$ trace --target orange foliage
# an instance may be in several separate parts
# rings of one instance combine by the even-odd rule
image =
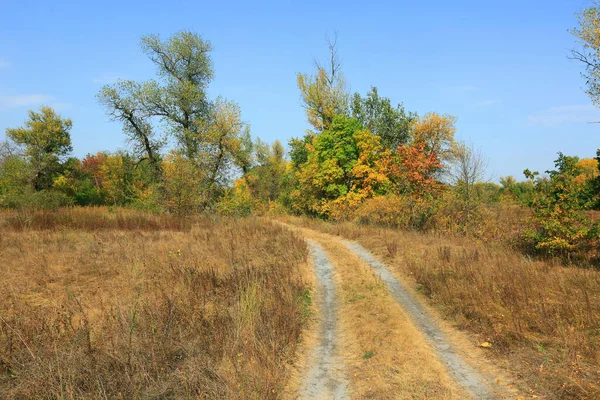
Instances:
[[[442,163],[435,152],[425,152],[425,144],[421,142],[410,145],[403,145],[398,147],[397,152],[397,156],[389,159],[388,169],[390,178],[394,183],[397,192],[410,193],[418,195],[423,195],[427,193],[435,193],[439,191],[440,184],[436,178],[436,175],[442,167]]]

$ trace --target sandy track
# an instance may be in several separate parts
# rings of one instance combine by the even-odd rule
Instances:
[[[448,326],[440,327],[435,317],[393,273],[359,244],[303,227],[285,225],[307,239],[310,248],[317,281],[316,288],[319,322],[311,331],[317,339],[311,350],[305,350],[307,362],[300,372],[300,388],[292,398],[311,399],[344,399],[348,398],[407,399],[421,398],[434,399],[479,399],[512,398],[507,392],[487,383],[496,381],[489,368],[478,369],[484,365],[479,363],[474,367],[464,359],[473,359],[472,351],[462,343],[456,344],[455,332],[448,332]]]
[[[343,362],[337,352],[337,343],[338,339],[336,310],[337,306],[336,292],[333,280],[333,268],[323,248],[313,241],[308,240],[309,245],[318,282],[318,288],[320,299],[319,309],[321,318],[319,340],[313,351],[313,363],[304,380],[299,396],[304,399],[348,399],[347,389],[348,383],[344,377]]]
[[[393,297],[411,317],[413,321],[428,338],[438,356],[446,365],[451,375],[470,395],[477,399],[489,399],[494,398],[483,377],[472,367],[462,359],[454,349],[452,345],[427,311],[421,304],[399,280],[397,280],[387,267],[379,261],[367,250],[358,243],[345,240],[342,240],[346,247],[372,267],[377,274],[386,284]]]

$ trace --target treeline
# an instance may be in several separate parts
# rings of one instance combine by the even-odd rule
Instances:
[[[50,107],[43,107],[37,112],[31,111],[24,127],[6,130],[7,142],[3,145],[0,181],[0,205],[11,207],[57,207],[65,205],[101,205],[132,206],[153,211],[169,211],[180,215],[212,209],[225,190],[235,169],[246,170],[252,165],[252,141],[248,125],[242,121],[240,108],[237,104],[222,98],[209,99],[206,92],[213,75],[213,68],[210,56],[211,44],[195,33],[182,32],[163,42],[157,35],[142,37],[142,48],[156,68],[157,79],[143,82],[123,81],[103,87],[97,97],[113,120],[121,122],[129,143],[129,151],[103,152],[80,159],[68,157],[72,149],[70,137],[71,121],[60,117]]]
[[[500,178],[500,185],[486,181],[486,158],[471,145],[456,140],[455,116],[432,112],[422,115],[405,110],[402,104],[394,105],[374,87],[365,95],[349,93],[336,52],[336,42],[329,43],[329,58],[325,64],[318,64],[312,74],[299,73],[296,81],[311,130],[288,142],[288,152],[278,140],[271,145],[251,137],[249,125],[242,121],[240,106],[223,98],[209,99],[206,91],[214,73],[210,56],[211,44],[192,32],[182,32],[164,41],[154,35],[142,37],[142,49],[157,68],[157,79],[144,82],[124,81],[103,87],[97,97],[113,120],[120,121],[130,144],[129,151],[102,152],[79,159],[68,156],[72,150],[70,137],[71,121],[60,116],[47,106],[31,112],[23,127],[6,130],[7,138],[0,153],[0,206],[16,208],[55,208],[68,205],[105,205],[133,207],[147,211],[186,215],[203,211],[236,216],[268,212],[292,213],[334,220],[349,220],[397,228],[466,235],[489,241],[500,240],[533,253],[566,256],[583,255],[592,261],[597,248],[598,228],[589,218],[600,205],[599,158],[581,159],[560,154],[553,169],[543,175],[525,170],[525,180],[518,181],[513,177]]]
[[[542,174],[524,170],[525,180],[519,181],[510,176],[500,179],[500,185],[489,182],[486,178],[487,159],[477,148],[455,139],[455,117],[433,112],[420,116],[413,112],[407,112],[402,104],[395,106],[374,87],[365,95],[348,93],[334,43],[329,44],[329,58],[325,64],[317,64],[313,74],[298,74],[297,81],[307,119],[313,128],[302,137],[289,141],[289,164],[277,157],[251,170],[236,182],[235,195],[240,199],[253,199],[255,208],[264,209],[266,204],[293,213],[334,220],[354,220],[358,222],[396,228],[466,235],[489,241],[500,241],[533,254],[558,256],[597,263],[598,225],[589,218],[600,205],[600,182],[599,157],[586,159],[559,154],[554,168]]]

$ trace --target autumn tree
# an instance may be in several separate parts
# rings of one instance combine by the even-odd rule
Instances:
[[[443,165],[436,153],[425,151],[425,144],[421,142],[416,142],[409,145],[404,145],[398,146],[396,152],[391,155],[388,160],[388,168],[390,181],[392,182],[392,189],[395,194],[408,195],[420,197],[435,195],[440,190],[439,173]]]
[[[579,27],[572,30],[572,33],[578,38],[581,45],[580,49],[575,49],[571,51],[571,59],[579,61],[584,65],[585,71],[583,75],[586,81],[586,92],[595,105],[600,105],[600,3],[596,0],[594,0],[591,6],[585,9],[578,14]]]
[[[363,200],[372,196],[385,193],[388,183],[385,167],[381,156],[382,150],[379,137],[362,127],[358,120],[341,115],[334,118],[330,128],[315,136],[312,144],[307,145],[308,153],[307,161],[300,168],[298,173],[299,187],[290,195],[295,201],[295,210],[315,214],[336,217],[357,206]]]
[[[208,199],[212,198],[228,180],[231,167],[237,165],[247,170],[251,166],[252,146],[249,131],[241,118],[241,110],[236,103],[218,98],[212,109],[209,118],[198,123],[198,129],[202,134],[202,141],[196,150],[196,155],[192,158],[204,173],[203,187],[211,193]]]
[[[422,117],[417,117],[412,124],[410,145],[422,144],[424,153],[430,155],[435,155],[446,167],[452,159],[454,153],[455,143],[454,136],[456,132],[456,118],[447,114],[442,115],[435,113],[429,113]]]
[[[32,185],[37,190],[49,189],[52,185],[53,180],[60,171],[61,163],[72,150],[70,134],[72,123],[70,119],[63,119],[50,107],[42,106],[39,112],[29,111],[29,117],[23,127],[6,129],[6,136],[11,140],[24,148],[24,155],[32,171]]]
[[[134,153],[154,166],[156,176],[161,177],[163,165],[160,152],[168,139],[172,139],[180,153],[202,170],[202,187],[211,193],[204,198],[212,202],[212,197],[220,192],[221,186],[227,181],[232,165],[246,171],[251,165],[251,139],[248,125],[242,121],[239,106],[233,102],[219,98],[213,102],[208,98],[207,89],[214,75],[211,56],[212,45],[195,33],[183,31],[164,41],[156,34],[142,37],[142,49],[156,67],[158,79],[144,82],[122,81],[114,85],[105,86],[98,95],[111,117],[122,122],[124,131],[132,141]],[[160,134],[156,131],[162,127],[167,129]]]
[[[315,74],[311,75],[302,73],[297,73],[297,85],[300,90],[302,103],[307,115],[308,121],[314,128],[318,132],[329,129],[336,115],[347,114],[348,110],[348,94],[346,90],[346,85],[341,68],[341,64],[337,52],[337,36],[333,41],[328,40],[329,57],[328,61],[325,65],[315,62],[316,70]]]
[[[164,202],[166,210],[180,216],[187,215],[200,210],[200,208],[205,202],[202,184],[203,180],[202,172],[194,162],[181,154],[177,152],[172,152],[163,160],[164,179],[163,183],[164,191]]]
[[[536,249],[551,254],[557,254],[569,257],[574,253],[588,247],[598,239],[598,230],[581,211],[584,207],[581,198],[581,188],[576,179],[580,172],[577,166],[579,159],[559,153],[555,163],[555,170],[545,171],[549,176],[548,180],[540,179],[535,180],[536,189],[532,204],[534,215],[535,228],[526,231],[526,237],[532,241]],[[528,177],[533,177],[534,173],[526,169]]]
[[[100,167],[100,170],[103,177],[103,188],[108,204],[116,206],[125,206],[132,202],[136,196],[136,191],[141,183],[138,175],[139,171],[136,169],[135,160],[131,155],[121,152],[114,153],[116,154],[107,155]]]
[[[452,159],[455,149],[454,135],[456,130],[454,117],[447,115],[441,115],[434,113],[430,113],[422,117],[416,117],[411,123],[407,143],[400,145],[391,152],[391,157],[387,160],[389,174],[393,190],[396,194],[413,195],[420,197],[434,195],[439,190],[442,174]]]
[[[454,153],[454,161],[450,173],[451,179],[460,200],[462,210],[464,217],[465,234],[469,234],[472,222],[472,216],[476,211],[479,203],[476,191],[476,184],[484,180],[488,162],[481,150],[464,142],[460,142],[455,146]]]
[[[379,96],[377,87],[372,87],[365,97],[361,97],[359,93],[355,93],[352,98],[351,105],[352,116],[373,133],[381,137],[381,145],[394,151],[399,146],[406,144],[410,137],[411,124],[416,118],[416,114],[406,112],[402,104],[393,107],[389,98]]]
[[[285,150],[282,144],[277,140],[269,147],[258,139],[255,145],[256,151],[256,159],[257,165],[250,169],[244,176],[244,178],[253,197],[262,203],[267,204],[272,201],[276,201],[280,196],[282,189],[282,180],[287,170],[288,163],[285,157]]]

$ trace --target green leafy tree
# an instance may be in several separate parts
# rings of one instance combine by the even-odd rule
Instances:
[[[366,129],[355,119],[339,115],[334,118],[331,127],[315,137],[312,144],[307,146],[309,152],[307,161],[300,168],[297,174],[299,183],[298,187],[291,195],[295,210],[323,216],[342,217],[350,210],[359,205],[362,200],[385,192],[389,183],[382,160],[382,149],[379,138]]]
[[[72,150],[70,134],[72,123],[70,119],[63,119],[50,107],[42,106],[39,112],[29,111],[29,117],[23,127],[6,129],[6,135],[11,140],[24,148],[24,155],[32,171],[32,179],[31,183],[36,190],[42,190],[51,188],[54,178],[60,173],[61,162]]]
[[[535,186],[533,180],[529,179],[524,181],[518,181],[512,176],[505,177],[500,177],[500,184],[501,186],[500,191],[502,196],[514,199],[519,203],[530,207],[535,190]]]
[[[103,201],[101,193],[94,185],[91,179],[82,167],[82,163],[78,158],[71,157],[62,165],[61,174],[53,181],[53,189],[62,192],[71,199],[75,204],[83,206],[90,205],[101,205]]]
[[[406,113],[402,104],[393,107],[389,98],[379,96],[378,91],[376,87],[372,87],[364,98],[357,93],[353,95],[351,107],[352,111],[352,116],[373,133],[381,137],[381,144],[385,147],[395,151],[399,146],[407,143],[410,137],[411,125],[417,115],[413,113]]]
[[[30,165],[25,158],[14,155],[8,155],[1,160],[0,165],[0,206],[15,208],[21,206],[21,200],[25,198],[30,197],[34,190],[31,184],[35,174]]]
[[[315,135],[312,133],[307,133],[302,139],[296,138],[291,138],[288,144],[290,149],[289,154],[292,166],[296,169],[299,169],[301,165],[307,162],[309,153],[308,146],[313,142]]]
[[[550,175],[548,180],[536,179],[536,190],[532,203],[534,214],[535,228],[526,231],[526,237],[532,240],[536,249],[552,254],[557,254],[569,257],[574,253],[587,249],[598,237],[598,230],[581,211],[583,207],[581,200],[581,188],[576,179],[579,173],[577,169],[578,158],[566,156],[561,153],[555,162],[555,170],[545,171]],[[526,169],[528,178],[537,175]]]
[[[98,95],[100,100],[107,108],[109,114],[112,118],[123,122],[124,131],[131,140],[135,154],[143,159],[147,159],[156,171],[156,176],[161,177],[163,165],[160,154],[168,138],[172,138],[180,154],[197,165],[204,180],[201,185],[210,195],[204,197],[208,204],[220,193],[230,177],[231,167],[238,167],[246,172],[252,165],[252,144],[249,128],[241,119],[241,112],[237,104],[220,98],[213,102],[208,98],[207,89],[214,75],[211,57],[212,45],[195,33],[183,31],[164,41],[157,35],[143,36],[142,49],[154,64],[157,71],[158,79],[144,82],[122,81],[114,85],[105,86]],[[163,134],[157,134],[158,127],[167,127]]]
[[[122,122],[123,126],[123,131],[127,137],[132,148],[134,155],[141,159],[147,159],[151,164],[156,172],[157,176],[161,176],[161,162],[160,151],[165,142],[156,136],[154,128],[150,122],[151,114],[146,108],[141,100],[145,95],[145,85],[130,81],[123,81],[111,86],[104,86],[98,96],[101,103],[105,106],[110,117],[114,120]]]

